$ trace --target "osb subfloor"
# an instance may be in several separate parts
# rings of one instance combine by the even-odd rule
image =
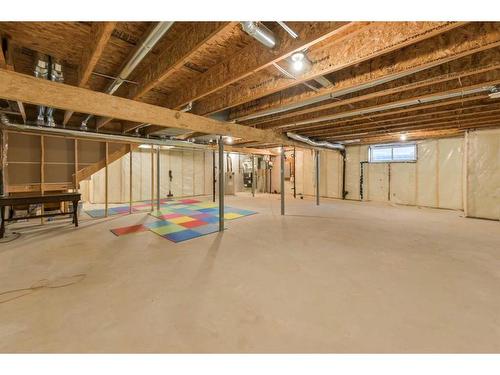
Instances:
[[[263,195],[253,199],[245,195],[227,199],[227,204],[259,211],[257,215],[229,222],[223,235],[210,235],[176,244],[149,232],[116,237],[109,232],[110,228],[144,222],[146,214],[137,214],[98,220],[85,219],[76,231],[67,222],[20,228],[21,238],[7,244],[0,244],[0,352],[500,352],[500,227],[498,222],[462,218],[460,212],[333,200],[325,201],[317,208],[312,200],[288,200],[286,217],[279,215],[279,197]]]

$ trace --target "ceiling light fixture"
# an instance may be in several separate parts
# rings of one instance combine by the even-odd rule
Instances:
[[[407,139],[407,135],[408,134],[404,133],[400,135],[400,140],[402,141],[406,141]]]
[[[225,142],[228,144],[232,144],[233,142],[233,138],[229,136],[227,137],[225,137]]]
[[[297,72],[303,72],[309,70],[311,66],[311,62],[307,59],[307,57],[304,52],[296,52],[298,53],[294,53],[291,57],[292,65],[293,70]]]

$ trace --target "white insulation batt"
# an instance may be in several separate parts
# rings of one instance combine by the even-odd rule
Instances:
[[[160,195],[163,199],[170,192],[176,197],[180,197],[200,195],[207,195],[212,193],[212,151],[172,150],[162,150],[160,156]],[[157,163],[156,154],[151,159],[151,151],[147,149],[140,149],[133,152],[132,163],[132,197],[133,201],[151,200],[152,188],[152,174],[151,163],[153,160],[153,181],[154,197],[156,197],[156,173]],[[129,201],[129,163],[130,155],[128,153],[121,158],[108,165],[108,203],[123,203]],[[82,181],[80,185],[84,195],[91,203],[105,203],[105,168],[94,174],[88,182]],[[169,170],[172,170],[172,181],[169,180]]]
[[[466,135],[466,165],[467,163],[465,182],[467,192],[465,201],[466,209],[466,215],[472,217],[500,220],[500,129],[493,130],[473,131]]]
[[[342,194],[342,157],[339,151],[329,150],[320,151],[320,197],[340,198]],[[308,149],[296,149],[295,171],[296,175],[296,184],[297,194],[301,194],[307,196],[314,196],[316,192],[315,159],[315,155],[313,151]],[[273,189],[280,193],[280,158],[276,156],[273,168]],[[286,157],[292,157],[293,152],[287,152]],[[292,188],[293,184],[288,184]]]
[[[363,200],[376,201],[389,201],[399,204],[455,209],[463,209],[462,186],[463,154],[463,138],[448,138],[442,139],[421,141],[417,142],[417,162],[371,163],[363,163],[364,176],[363,181]],[[360,183],[361,161],[368,161],[369,146],[349,146],[346,150],[346,188],[348,192],[347,199],[360,200]]]

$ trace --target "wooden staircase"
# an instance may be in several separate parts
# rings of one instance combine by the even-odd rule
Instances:
[[[121,145],[120,148],[109,154],[108,155],[107,162],[105,158],[91,165],[89,165],[77,171],[75,178],[76,186],[78,186],[79,182],[89,179],[93,174],[97,172],[106,167],[106,164],[110,164],[119,159],[128,153],[132,149],[133,150],[136,146],[128,145]]]

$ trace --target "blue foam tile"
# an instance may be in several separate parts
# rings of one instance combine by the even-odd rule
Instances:
[[[218,212],[218,208],[201,208],[203,209],[199,209],[198,211],[206,213],[214,213]]]
[[[218,232],[219,228],[218,224],[207,224],[209,225],[199,226],[201,227],[192,228],[192,230],[198,232],[203,235],[209,234],[211,233]]]
[[[171,209],[176,213],[182,214],[185,215],[192,215],[198,213],[197,211],[191,210],[187,208],[175,208],[175,207]]]
[[[170,222],[162,220],[158,220],[153,222],[144,224],[144,226],[151,229],[152,228],[156,228],[164,226],[171,224]]]
[[[219,220],[218,217],[214,216],[212,216],[208,217],[200,218],[199,220],[209,223],[218,223]]]
[[[258,212],[242,209],[233,208],[229,210],[226,212],[236,213],[245,216],[256,214]]]
[[[168,234],[164,235],[162,236],[174,242],[179,242],[183,241],[202,236],[203,234],[190,229],[186,230],[185,230]]]

